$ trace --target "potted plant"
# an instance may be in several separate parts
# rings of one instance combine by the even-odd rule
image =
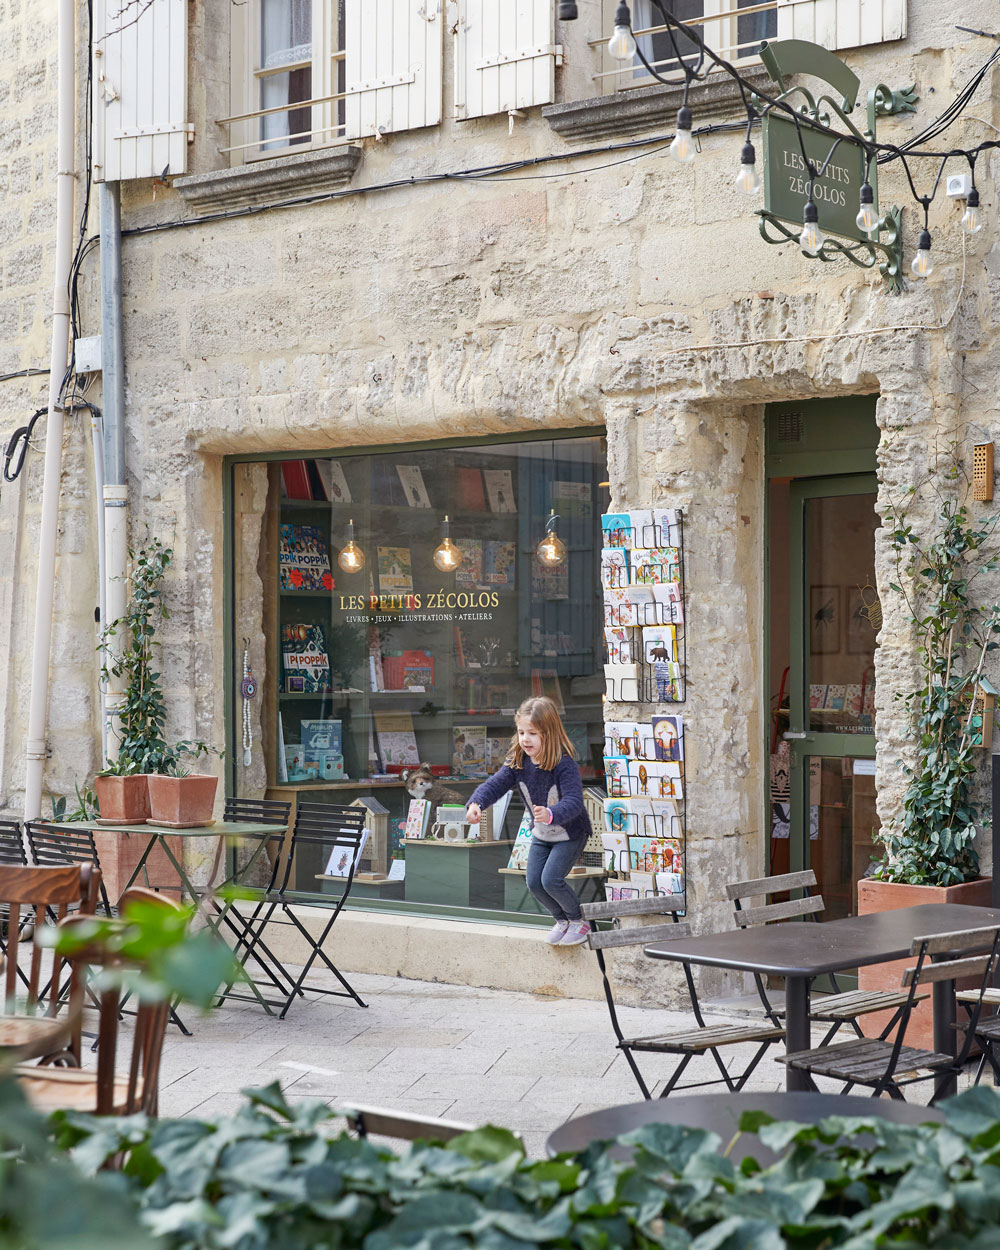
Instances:
[[[885,851],[872,874],[858,882],[858,914],[937,902],[989,905],[992,882],[981,876],[974,842],[979,828],[988,822],[974,788],[983,754],[973,728],[975,697],[978,691],[994,692],[983,672],[987,656],[1000,645],[1000,606],[977,601],[977,578],[997,568],[997,556],[983,553],[998,524],[996,516],[973,521],[966,506],[943,497],[938,506],[936,533],[926,541],[919,538],[903,509],[891,508],[888,519],[898,578],[889,588],[902,596],[918,639],[919,679],[914,690],[898,697],[907,711],[914,747],[910,763],[902,765],[908,780],[900,810],[876,836]],[[859,970],[860,989],[897,987],[905,961]],[[911,1020],[907,1036],[915,1045],[931,1039],[929,1006],[923,1005]],[[869,1031],[877,1034],[882,1024],[871,1017]],[[960,472],[955,465],[949,477],[956,479]]]
[[[103,677],[124,678],[124,693],[118,709],[119,731],[117,757],[96,779],[101,789],[106,789],[109,803],[114,803],[113,791],[130,791],[136,803],[145,803],[144,819],[158,823],[185,826],[203,824],[210,819],[218,778],[192,772],[184,763],[211,752],[211,748],[201,741],[184,741],[169,745],[164,735],[166,708],[159,673],[154,667],[157,623],[169,616],[162,595],[162,581],[172,558],[172,550],[154,537],[143,547],[129,550],[128,597],[125,616],[109,625],[101,638],[105,657]],[[106,809],[101,797],[101,816],[122,823],[137,823],[130,818],[117,816],[117,809]]]
[[[146,775],[137,771],[133,761],[120,759],[110,762],[95,778],[94,785],[101,822],[112,824],[145,824],[150,814]]]

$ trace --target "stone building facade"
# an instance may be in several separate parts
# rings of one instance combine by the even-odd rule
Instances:
[[[723,884],[767,871],[770,821],[767,778],[775,687],[767,668],[766,406],[871,396],[878,431],[878,513],[917,485],[909,516],[918,529],[933,525],[936,489],[955,490],[946,476],[951,443],[962,461],[997,432],[997,268],[995,159],[987,153],[976,166],[986,228],[962,244],[955,202],[939,194],[930,211],[936,267],[929,281],[910,280],[908,265],[921,216],[895,166],[882,178],[881,201],[903,203],[907,282],[898,296],[874,273],[763,243],[752,204],[733,188],[741,144],[739,100],[710,86],[692,91],[695,124],[720,123],[687,167],[665,157],[679,93],[657,87],[602,97],[592,41],[601,33],[597,3],[555,29],[562,53],[553,105],[459,121],[449,114],[454,68],[445,54],[441,122],[316,151],[230,168],[226,148],[234,6],[212,0],[190,5],[188,108],[194,128],[186,175],[122,184],[123,270],[130,529],[135,541],[150,531],[174,546],[161,660],[173,734],[235,744],[225,693],[233,639],[246,634],[261,683],[274,679],[261,617],[266,586],[243,586],[239,621],[226,621],[226,526],[232,521],[237,562],[254,563],[267,480],[248,471],[226,518],[225,457],[284,452],[288,458],[439,440],[589,429],[605,436],[612,508],[668,505],[684,508],[689,637],[686,724],[688,895],[696,928],[727,924]],[[4,102],[0,156],[1,372],[8,374],[45,367],[51,278],[55,115],[54,1],[7,0],[0,12],[0,91]],[[99,767],[95,497],[88,414],[80,409],[66,422],[45,786],[70,796]],[[0,494],[0,805],[20,813],[40,486],[39,423],[21,475]],[[982,0],[961,0],[945,14],[932,0],[908,0],[906,37],[839,52],[865,84],[917,85],[917,112],[883,120],[879,138],[903,143],[937,115],[989,55],[994,45],[957,27],[988,28],[993,18]],[[884,618],[875,658],[878,815],[884,823],[899,811],[911,734],[896,697],[914,682],[915,650],[884,530],[878,529],[872,571]],[[46,401],[44,376],[0,381],[0,412],[8,434]],[[1000,126],[989,75],[948,141],[968,146]],[[82,333],[99,332],[99,255],[94,248],[81,271]],[[80,169],[85,161],[86,18],[79,16]],[[521,160],[524,168],[488,178],[434,179],[444,173]],[[262,794],[269,780],[262,756],[236,782],[241,792]],[[100,404],[99,377],[85,394]]]

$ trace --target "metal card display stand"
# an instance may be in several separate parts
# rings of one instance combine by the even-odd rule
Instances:
[[[612,541],[605,554],[620,548],[625,554],[620,563],[602,563],[606,623],[620,634],[619,640],[608,641],[606,722],[633,722],[638,730],[627,742],[614,740],[606,729],[605,761],[608,798],[624,800],[620,814],[610,803],[603,824],[608,833],[644,840],[605,854],[609,890],[629,890],[633,872],[652,872],[652,894],[664,893],[658,886],[662,875],[670,876],[671,893],[685,891],[687,879],[686,840],[686,788],[683,761],[658,760],[651,720],[658,708],[669,709],[685,703],[687,691],[686,646],[686,604],[683,514],[675,509],[675,533],[665,535],[658,526],[621,527],[605,531]],[[674,659],[646,651],[642,630],[648,626],[673,626],[675,642]],[[662,562],[635,564],[631,551],[676,550],[676,565]],[[628,799],[668,799],[673,811],[631,811]],[[629,705],[634,714],[615,716],[613,704]],[[679,763],[679,776],[671,779],[663,765]],[[637,598],[647,586],[651,592],[650,599]],[[664,577],[676,567],[676,579],[667,582]],[[653,513],[669,511],[659,506]],[[653,587],[673,587],[658,592]],[[629,761],[639,767],[628,770]]]

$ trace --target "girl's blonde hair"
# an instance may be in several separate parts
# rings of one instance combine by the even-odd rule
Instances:
[[[575,753],[562,722],[556,704],[548,697],[534,697],[523,701],[515,715],[515,724],[524,719],[538,732],[542,740],[542,749],[536,762],[539,768],[550,771],[554,769],[565,754],[574,757]],[[513,768],[523,768],[524,754],[515,731],[505,762]]]

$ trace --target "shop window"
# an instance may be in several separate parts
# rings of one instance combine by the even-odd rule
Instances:
[[[238,503],[234,634],[258,627],[267,642],[260,725],[268,797],[368,805],[372,832],[355,894],[405,904],[531,912],[515,843],[524,805],[517,795],[479,831],[480,845],[443,845],[429,837],[409,840],[405,823],[416,814],[428,823],[409,834],[432,834],[440,806],[464,803],[480,780],[500,767],[511,741],[515,708],[531,694],[548,694],[558,703],[593,801],[603,786],[603,620],[599,572],[601,515],[608,503],[604,441],[598,437],[392,451],[237,465],[236,500],[256,500],[250,511]],[[424,765],[431,801],[428,809],[414,809],[401,770]],[[566,557],[548,568],[537,556],[552,510]],[[305,893],[324,893],[324,864],[301,859],[294,886]],[[600,846],[589,848],[579,888],[598,894]],[[466,838],[468,830],[439,829],[450,837]]]

